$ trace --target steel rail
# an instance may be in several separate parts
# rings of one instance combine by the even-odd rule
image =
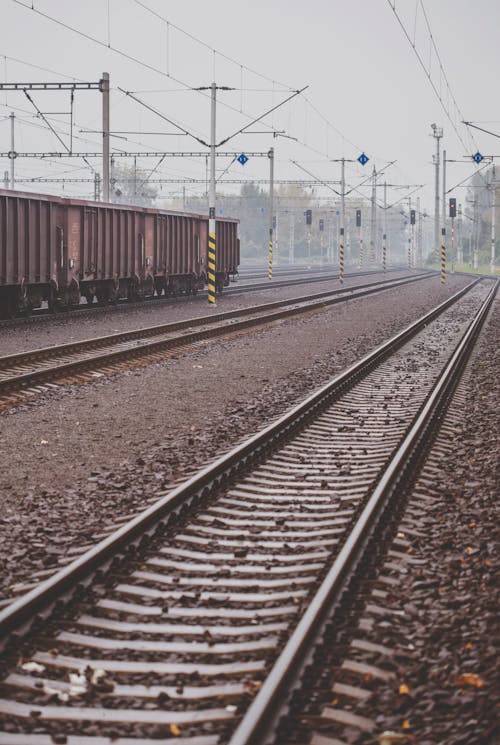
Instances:
[[[293,275],[287,279],[283,278],[278,279],[273,275],[273,280],[270,282],[266,275],[264,282],[253,284],[250,282],[240,287],[229,287],[224,289],[223,295],[235,294],[253,289],[257,289],[262,290],[285,286],[293,286],[306,283],[311,284],[326,281],[337,281],[339,278],[338,270],[331,273],[325,273],[321,275],[317,272],[307,276],[302,275],[294,278]],[[360,276],[368,276],[376,274],[381,274],[381,270],[370,270],[363,272],[356,272],[346,273],[344,277],[349,277],[354,278]],[[253,279],[259,280],[264,280],[264,274],[249,275],[243,274],[239,276],[241,280],[246,282]],[[405,270],[401,268],[391,268],[386,273],[401,271]],[[420,272],[424,272],[430,275],[435,274],[435,272],[421,269]]]
[[[110,311],[117,307],[128,309],[140,307],[147,307],[151,303],[173,304],[180,301],[206,298],[208,291],[204,289],[197,292],[195,296],[150,296],[138,301],[131,301],[127,299],[119,299],[116,304],[109,303],[102,305],[98,303],[82,304],[66,309],[60,313],[50,312],[46,309],[35,309],[31,315],[20,315],[13,319],[0,319],[0,329],[4,326],[14,326],[41,320],[48,321],[56,317],[64,318],[77,313],[94,313]],[[282,279],[270,282],[267,278],[265,282],[253,284],[249,283],[225,288],[223,293],[224,297],[242,294],[254,291],[259,291],[303,284],[311,284],[323,281],[338,280],[338,273],[326,274],[319,276],[305,276],[298,278]],[[380,274],[381,270],[369,270],[346,273],[345,277],[354,278]],[[436,270],[420,270],[428,276],[438,275]],[[389,268],[388,272],[404,271],[401,267]],[[239,277],[245,282],[247,278],[244,274]],[[254,276],[263,278],[263,274]]]
[[[454,389],[473,348],[475,340],[494,299],[498,286],[497,280],[455,350],[416,416],[405,438],[396,451],[326,576],[254,700],[230,740],[228,745],[272,745],[275,741],[275,731],[294,686],[298,683],[301,673],[312,657],[315,644],[321,639],[325,624],[343,597],[348,585],[370,546],[370,540],[402,484],[406,489],[415,463],[421,459],[423,449],[427,449],[429,445],[429,431],[434,428]]]
[[[75,593],[92,582],[94,575],[111,563],[115,566],[128,560],[141,543],[146,542],[179,514],[196,505],[250,464],[268,455],[271,449],[278,446],[301,426],[319,413],[342,393],[350,388],[360,379],[474,287],[482,279],[477,279],[352,365],[284,415],[203,469],[64,568],[0,612],[0,649],[8,642],[10,634],[22,635],[28,632],[37,618],[49,616],[55,604],[61,606],[70,601]]]
[[[424,275],[372,283],[322,292],[315,295],[285,300],[183,321],[158,325],[129,332],[121,332],[106,336],[0,357],[0,376],[11,368],[60,358],[72,354],[98,352],[87,358],[60,362],[52,366],[0,378],[0,394],[32,386],[51,379],[56,375],[74,374],[107,362],[138,357],[148,353],[171,348],[230,333],[261,324],[273,322],[288,317],[320,309],[349,299],[353,299],[421,280],[428,276]],[[151,338],[190,329],[194,327],[206,327],[202,330],[178,334],[169,338],[151,340]],[[136,342],[135,346],[112,350],[106,349],[99,355],[98,350],[106,347],[126,344]],[[230,322],[239,317],[246,317],[246,320]],[[227,324],[219,327],[213,324]]]

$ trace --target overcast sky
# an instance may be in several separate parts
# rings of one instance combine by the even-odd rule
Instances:
[[[203,140],[209,140],[209,100],[206,94],[188,89],[216,83],[237,89],[218,93],[217,140],[227,137],[291,94],[290,90],[309,86],[305,92],[254,127],[225,144],[224,149],[240,152],[276,150],[276,178],[311,178],[291,160],[321,179],[338,180],[341,170],[336,158],[356,159],[363,150],[370,159],[367,165],[347,164],[347,180],[353,187],[368,175],[373,165],[380,171],[389,161],[397,161],[385,174],[388,182],[399,184],[427,184],[419,193],[423,207],[433,212],[433,154],[435,147],[430,126],[433,122],[444,128],[443,145],[450,159],[459,159],[478,150],[485,154],[500,154],[500,144],[491,136],[463,127],[461,118],[500,133],[499,88],[500,66],[500,0],[396,0],[396,10],[411,39],[407,39],[388,0],[230,0],[108,0],[0,0],[0,82],[66,81],[70,78],[96,82],[105,70],[111,75],[111,130],[138,132],[111,139],[113,147],[123,150],[204,151],[198,142],[187,136],[152,134],[179,131],[118,90],[135,91],[136,96]],[[0,152],[10,151],[10,111],[16,114],[16,151],[64,151],[64,147],[44,124],[23,92],[0,92]],[[101,128],[101,95],[97,92],[75,93],[73,151],[99,151],[100,134],[81,132]],[[16,159],[16,173],[20,179],[34,176],[88,178],[93,174],[82,160],[40,161]],[[64,142],[69,146],[69,93],[32,93],[33,101],[47,116]],[[152,177],[204,179],[205,159],[164,159]],[[245,166],[218,158],[219,175],[229,166],[224,178],[266,178],[268,171],[267,159],[252,158]],[[448,165],[448,186],[452,186],[474,171],[472,161]],[[91,184],[66,185],[65,192],[92,195]],[[452,93],[446,86],[424,17],[424,10]],[[55,183],[22,188],[57,193],[62,188]],[[272,127],[298,139],[272,138]],[[141,160],[139,165],[150,172],[159,160]],[[430,82],[435,85],[454,124],[449,120]],[[163,186],[163,193],[179,192],[181,186]],[[0,157],[1,173],[9,169],[9,160]],[[423,70],[412,47],[413,42],[428,72]],[[204,186],[188,186],[191,193],[202,193]],[[182,32],[204,41],[205,47]],[[465,191],[456,189],[460,202]],[[90,161],[100,170],[99,160]]]

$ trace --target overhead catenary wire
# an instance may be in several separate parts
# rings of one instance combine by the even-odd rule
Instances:
[[[457,127],[449,112],[449,101],[447,106],[444,101],[440,90],[438,91],[437,87],[431,76],[431,58],[427,69],[424,61],[416,46],[415,39],[412,41],[408,32],[399,14],[396,9],[396,0],[387,0],[389,5],[413,50],[428,80],[438,99],[445,114],[463,147],[467,152],[468,146]],[[458,118],[461,123],[465,123],[463,115],[452,90],[434,38],[423,0],[416,0],[417,3],[416,8],[421,7],[427,30],[429,35],[430,47],[430,52],[434,50],[439,66],[440,74],[444,79],[448,94],[448,98],[451,97]],[[473,136],[467,128],[467,133],[474,147],[477,149],[477,145]],[[481,172],[480,176],[486,185],[483,175]]]
[[[73,26],[42,11],[32,5],[28,5],[20,0],[10,0],[14,3],[27,10],[29,10],[62,27],[103,48],[110,50],[150,71],[174,81],[181,85],[185,88],[191,90],[195,89],[194,86],[176,77],[169,73],[134,56],[115,46],[102,41],[91,35],[78,29]],[[241,112],[236,108],[224,102],[220,102],[222,106],[234,111],[240,113],[250,119],[254,116],[245,112]],[[209,99],[208,93],[198,90],[199,94]],[[265,124],[263,126],[270,126]]]
[[[0,55],[8,59],[10,59],[19,63],[27,65],[46,72],[50,72],[52,74],[64,77],[78,83],[79,79],[74,77],[68,76],[50,69],[35,65],[25,61],[18,58],[14,58],[4,55]],[[163,89],[161,92],[187,92],[193,89],[185,87],[179,89],[175,89],[171,91]],[[129,140],[129,138],[124,138],[131,142],[142,146],[147,147],[145,144],[137,141]],[[153,93],[159,91],[151,90],[147,90],[143,92],[148,92]],[[137,93],[141,91],[132,91],[129,93]],[[258,90],[264,92],[264,89],[260,89]],[[52,121],[60,121],[58,120],[52,119]],[[119,149],[114,148],[116,152]],[[118,91],[122,89],[117,88]],[[91,140],[84,140],[87,141]]]
[[[48,127],[31,120],[20,117],[17,117],[17,121],[22,124],[47,131]],[[7,106],[4,104],[0,103],[0,107],[8,108],[13,111],[19,112],[27,115],[34,119],[39,119],[37,115],[31,114],[28,110],[18,107]],[[100,144],[89,138],[74,136],[74,138],[79,140],[84,143],[93,145],[96,150]],[[129,143],[148,148],[148,144],[139,141],[126,138]],[[56,118],[46,116],[47,119],[60,125],[65,125],[66,123]],[[63,130],[55,126],[53,128],[59,135],[68,135],[67,131]],[[115,146],[111,149],[116,153],[124,153],[125,151],[121,148]],[[7,116],[0,118],[0,120],[9,120],[11,116],[7,115]],[[49,162],[48,157],[44,162]],[[60,161],[52,161],[51,162],[57,163]],[[76,126],[80,126],[76,122]],[[94,170],[92,166],[89,167]]]
[[[310,176],[321,185],[325,186],[336,194],[336,195],[341,196],[340,192],[331,187],[327,182],[320,179],[311,172],[305,168],[297,162],[293,160],[291,160],[292,163]]]
[[[193,89],[190,85],[171,74],[170,67],[167,72],[120,48],[116,44],[112,44],[111,21],[109,14],[109,1],[107,5],[108,13],[108,32],[106,41],[101,40],[58,18],[54,17],[35,7],[33,3],[29,3],[22,0],[12,0],[15,4],[44,18],[66,29],[107,50],[115,53],[146,69],[162,76],[182,86],[181,90]],[[191,34],[162,16],[162,22],[168,24],[169,34],[174,30],[203,45],[213,54],[227,60],[239,68],[241,80],[244,71],[248,74],[256,75],[275,86],[275,90],[267,92],[276,93],[276,87],[285,85],[251,68],[232,58]],[[324,116],[314,104],[306,96],[301,96],[305,106],[312,111],[337,135],[357,149],[361,150]],[[300,138],[296,138],[299,145],[310,151],[315,153],[328,160],[329,154],[317,148]],[[251,115],[243,111],[243,106],[235,107],[221,100],[220,105],[241,114],[250,119]],[[133,0],[136,5],[140,6],[147,12],[154,12],[143,2]],[[258,88],[245,88],[242,84],[239,90],[252,90],[263,92]],[[273,128],[264,121],[264,125],[272,134]],[[170,46],[167,52],[171,53]],[[114,149],[119,152],[119,147]],[[308,134],[306,139],[310,139]]]
[[[64,78],[73,82],[83,82],[83,79],[67,75],[58,71],[55,71],[50,68],[48,68],[32,63],[26,61],[19,58],[14,57],[0,53],[0,57],[6,60],[9,60],[38,70],[43,72],[47,72],[56,76]]]
[[[449,189],[447,189],[446,194],[451,193],[454,189],[459,187],[466,183],[467,181],[471,179],[476,175],[480,175],[483,179],[484,183],[486,183],[483,176],[482,172],[492,164],[488,162],[484,164],[471,175],[469,175]],[[469,189],[471,185],[468,185]]]
[[[103,41],[77,28],[34,7],[21,0],[11,0],[24,9],[29,10],[54,23],[102,47],[120,55],[128,60],[177,83],[185,89],[192,89],[193,86],[172,75],[170,71],[166,72],[111,44]],[[225,55],[183,29],[161,16],[162,20],[169,25],[197,42],[203,44],[206,48],[216,52],[217,54],[244,69],[274,84],[277,83],[285,88],[293,90],[290,86],[280,83]],[[243,111],[239,108],[232,106],[226,102],[220,101],[220,105],[251,119],[254,115]],[[328,158],[328,153],[324,153],[298,138],[298,142],[304,147],[324,157]],[[350,141],[324,117],[323,118],[337,134],[347,141]],[[319,116],[322,116],[317,108],[308,101],[307,102]],[[156,13],[142,3],[137,3],[150,12]],[[263,125],[272,131],[273,127],[263,121]],[[199,91],[202,96],[209,97],[203,91]]]
[[[28,93],[26,89],[24,89],[24,93],[39,115],[46,123],[49,128],[53,133],[58,140],[69,153],[70,149],[58,134],[35,103],[31,97]]]
[[[424,71],[431,86],[442,107],[445,114],[463,147],[467,150],[468,147],[451,116],[441,94],[432,78],[430,64],[428,69],[416,44],[412,39],[401,17],[396,8],[396,0],[387,0],[389,6],[393,12],[406,38],[414,52],[420,65]],[[447,89],[455,107],[456,111],[460,117],[460,121],[464,119],[455,97],[452,91],[434,39],[427,14],[424,7],[423,0],[419,0],[429,35],[431,47],[435,52],[439,65],[440,71],[445,81]]]
[[[193,34],[180,27],[152,9],[141,0],[132,0],[138,5],[160,20],[166,23],[169,27],[174,29],[204,47],[211,52],[230,62],[238,67],[247,71],[275,85],[277,83],[282,86],[285,90],[294,90],[293,87],[275,80],[245,65],[222,52],[218,51],[215,47],[200,39]]]
[[[185,134],[190,136],[201,144],[207,147],[209,146],[207,142],[186,129],[181,125],[175,122],[160,112],[156,109],[135,96],[129,91],[127,91],[119,87],[118,90],[135,101],[166,121],[176,127]]]

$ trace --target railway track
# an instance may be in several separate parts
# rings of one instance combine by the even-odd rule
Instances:
[[[187,481],[49,580],[0,613],[0,638],[5,646],[0,695],[1,745],[47,745],[53,741],[75,745],[127,745],[170,741],[187,745],[262,745],[273,740],[275,727],[334,603],[342,597],[352,573],[370,546],[370,538],[387,514],[441,411],[449,392],[493,298],[497,284],[476,281],[348,369],[286,415]]]
[[[292,300],[278,301],[259,306],[202,317],[78,342],[0,357],[0,410],[18,405],[55,386],[87,382],[140,365],[161,361],[167,357],[180,354],[196,345],[202,345],[212,338],[242,333],[249,328],[278,321],[287,317],[320,310],[329,305],[420,280],[429,275],[423,274],[407,278],[381,281],[323,292]]]
[[[281,744],[333,745],[371,740],[386,745],[411,745],[423,736],[421,721],[419,734],[415,735],[415,719],[421,718],[429,699],[418,706],[423,694],[415,690],[423,680],[418,674],[420,652],[429,656],[428,646],[436,633],[437,615],[434,602],[429,606],[428,587],[439,572],[439,563],[429,551],[429,533],[446,508],[446,491],[442,486],[442,476],[462,429],[467,398],[467,389],[471,382],[462,378],[413,485],[408,484],[406,500],[400,499],[392,517],[392,525],[370,557],[370,566],[352,586],[348,601],[328,622],[323,641],[317,648],[301,689],[296,693],[290,712],[283,719],[276,740]],[[428,732],[431,742],[451,742],[449,713],[442,711],[439,716],[429,715]],[[478,721],[473,742],[491,742],[485,729]],[[470,732],[457,739],[469,743]],[[416,597],[409,589],[413,586],[418,588]],[[427,680],[421,688],[427,689]]]
[[[116,305],[110,304],[103,305],[95,303],[90,305],[84,303],[60,313],[55,314],[46,308],[36,309],[31,315],[25,316],[21,315],[9,320],[0,320],[0,329],[26,325],[35,322],[47,322],[56,317],[65,318],[84,313],[102,313],[115,311],[119,308],[126,310],[132,308],[151,307],[151,303],[172,304],[181,301],[206,301],[207,291],[203,289],[194,296],[155,296],[132,302],[128,300],[119,301]],[[287,278],[275,279],[270,282],[266,277],[264,272],[257,274],[242,274],[239,281],[224,289],[224,296],[238,295],[251,292],[276,289],[278,287],[294,286],[302,284],[313,284],[319,282],[338,281],[338,271],[332,272],[321,272],[317,270],[311,274],[305,271],[299,272],[283,273]],[[376,275],[380,275],[380,270],[348,271],[345,279]],[[388,273],[402,271],[401,267],[388,268]]]

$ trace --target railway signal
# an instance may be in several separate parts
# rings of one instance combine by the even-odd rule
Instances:
[[[455,218],[456,216],[456,198],[450,198],[449,201],[449,217],[451,218]]]
[[[307,260],[310,261],[311,249],[311,232],[310,227],[312,224],[312,209],[307,209],[304,214],[306,219],[306,226],[308,226],[307,235]]]

